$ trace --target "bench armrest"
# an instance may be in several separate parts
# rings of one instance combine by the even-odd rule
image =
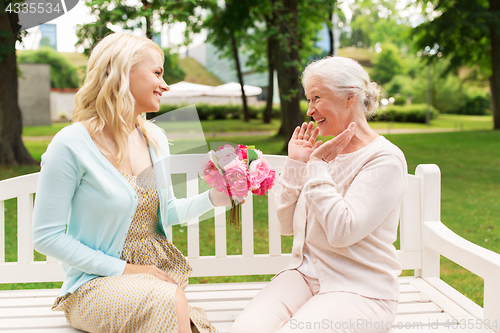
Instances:
[[[500,280],[500,254],[484,248],[465,239],[455,233],[439,221],[427,221],[423,223],[423,245],[429,248],[443,256],[451,260],[477,275],[485,279],[493,276]]]
[[[422,231],[423,235],[423,246],[449,259],[484,279],[484,300],[483,313],[482,317],[484,321],[496,325],[495,330],[499,333],[500,317],[500,254],[491,251],[473,243],[463,238],[452,231],[439,221],[427,221],[423,223]]]

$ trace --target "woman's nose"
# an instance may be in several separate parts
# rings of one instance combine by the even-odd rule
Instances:
[[[314,113],[315,112],[315,108],[310,104],[308,107],[307,114],[306,112],[307,116],[312,117],[312,116]]]
[[[160,84],[160,88],[164,90],[165,91],[169,91],[170,89],[170,88],[166,82],[165,82],[163,78],[162,79],[162,83]]]

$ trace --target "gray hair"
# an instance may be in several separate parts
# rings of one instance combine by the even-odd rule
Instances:
[[[381,88],[376,82],[371,82],[368,74],[357,61],[349,58],[341,57],[327,57],[320,60],[315,61],[307,65],[302,74],[301,80],[304,87],[312,76],[316,76],[322,79],[326,86],[332,91],[338,92],[344,96],[351,94],[358,95],[358,99],[361,107],[365,114],[372,114],[377,110],[379,103],[379,99]]]

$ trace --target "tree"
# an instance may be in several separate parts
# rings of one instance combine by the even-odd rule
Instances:
[[[432,15],[429,20],[421,24],[414,29],[417,47],[428,54],[428,61],[435,61],[440,54],[450,59],[449,71],[455,70],[462,66],[478,66],[489,77],[494,123],[494,129],[500,129],[500,0],[434,0],[432,10],[427,10]],[[427,1],[420,0],[426,12]]]
[[[186,22],[186,37],[201,30],[201,22],[196,11],[201,6],[211,6],[217,0],[141,0],[140,2],[128,4],[120,0],[85,0],[85,4],[90,8],[92,14],[97,18],[96,22],[80,25],[77,30],[77,35],[78,39],[77,46],[82,45],[84,48],[84,53],[88,56],[95,45],[103,38],[107,35],[114,32],[108,26],[112,24],[121,26],[125,30],[143,29],[147,37],[152,39],[154,31],[152,27],[153,18],[157,18],[162,24],[169,24],[175,22]]]
[[[381,44],[381,49],[375,58],[374,65],[370,73],[372,80],[373,80],[383,85],[391,81],[394,76],[403,72],[402,61],[399,50],[394,44],[389,42]]]
[[[78,26],[77,33],[78,41],[76,46],[84,46],[84,53],[88,57],[97,43],[107,35],[115,32],[107,26],[113,24],[121,25],[125,29],[130,29],[141,28],[145,29],[146,37],[152,39],[154,31],[152,29],[153,17],[158,17],[162,24],[166,24],[178,21],[191,22],[188,25],[187,34],[200,31],[201,25],[195,17],[195,9],[201,4],[212,4],[213,0],[191,0],[183,2],[175,0],[162,1],[156,0],[149,1],[142,0],[135,5],[128,5],[122,1],[118,0],[86,0],[86,5],[91,8],[91,13],[98,19],[94,22]],[[175,83],[184,79],[185,73],[179,65],[178,56],[169,48],[164,50],[165,57],[164,66],[164,78],[167,83]],[[152,117],[152,114],[148,114],[147,117]]]
[[[27,164],[36,164],[36,163],[25,147],[21,137],[22,131],[22,115],[18,103],[18,77],[15,45],[17,41],[22,39],[23,33],[20,29],[18,14],[13,12],[6,12],[6,8],[8,4],[14,3],[14,1],[0,1],[0,93],[0,164],[8,164],[12,165]]]
[[[375,46],[377,43],[381,43],[389,41],[401,48],[409,44],[409,35],[411,31],[411,26],[409,22],[400,15],[397,9],[395,0],[382,0],[378,1],[370,0],[356,1],[350,8],[353,12],[350,26],[352,30],[350,38],[342,40],[346,46],[354,46],[367,48]]]
[[[300,109],[300,102],[303,98],[303,89],[300,80],[300,74],[311,55],[318,52],[314,45],[317,40],[317,33],[324,25],[326,12],[322,9],[333,0],[275,0],[272,7],[275,25],[274,27],[268,27],[275,31],[275,37],[277,41],[274,52],[280,92],[281,118],[282,123],[280,132],[285,138],[286,143],[290,139],[294,129],[304,121],[304,116]],[[287,151],[287,143],[282,150]]]
[[[204,25],[209,31],[208,39],[226,56],[230,55],[234,60],[238,78],[241,88],[243,111],[243,117],[245,122],[249,122],[250,118],[246,95],[244,89],[244,84],[239,55],[239,45],[238,41],[248,33],[247,31],[253,24],[250,14],[249,8],[255,4],[255,0],[226,0],[223,6],[211,6],[211,15],[205,20]]]
[[[286,143],[290,139],[295,127],[300,125],[305,120],[300,109],[300,101],[302,98],[302,87],[299,80],[300,76],[300,71],[303,62],[300,56],[300,41],[298,33],[298,27],[299,5],[298,1],[292,0],[276,0],[273,10],[273,14],[275,17],[277,35],[276,36],[277,40],[275,52],[276,60],[276,66],[278,77],[278,83],[280,91],[281,117],[281,127],[280,131],[285,138]],[[285,146],[283,150],[287,149]]]

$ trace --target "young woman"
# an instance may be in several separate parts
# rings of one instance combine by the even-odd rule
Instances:
[[[200,332],[217,332],[209,321],[188,305],[184,292],[191,269],[184,257],[172,243],[166,231],[168,226],[187,221],[200,215],[216,206],[230,205],[230,199],[222,193],[211,190],[189,199],[176,199],[168,183],[169,175],[162,166],[168,165],[169,150],[167,138],[161,129],[144,119],[144,112],[158,112],[161,94],[170,89],[163,79],[163,50],[150,40],[121,33],[106,36],[94,49],[89,59],[85,82],[77,94],[72,125],[66,127],[55,136],[43,157],[34,211],[33,239],[35,250],[61,260],[66,274],[62,289],[52,309],[64,310],[67,320],[73,327],[90,332],[191,332],[191,325]]]
[[[309,104],[308,113],[318,125],[313,131],[313,123],[304,124],[296,129],[289,143],[289,155],[284,167],[277,193],[277,213],[282,235],[294,235],[291,261],[287,268],[276,276],[252,301],[235,322],[231,329],[233,333],[316,332],[385,332],[395,318],[399,296],[398,278],[401,268],[392,242],[396,242],[399,210],[406,187],[407,166],[403,153],[395,146],[371,129],[364,114],[375,111],[378,105],[379,88],[357,62],[343,57],[329,57],[310,64],[304,71],[302,81]],[[319,133],[323,136],[336,136],[323,144],[316,140]]]

